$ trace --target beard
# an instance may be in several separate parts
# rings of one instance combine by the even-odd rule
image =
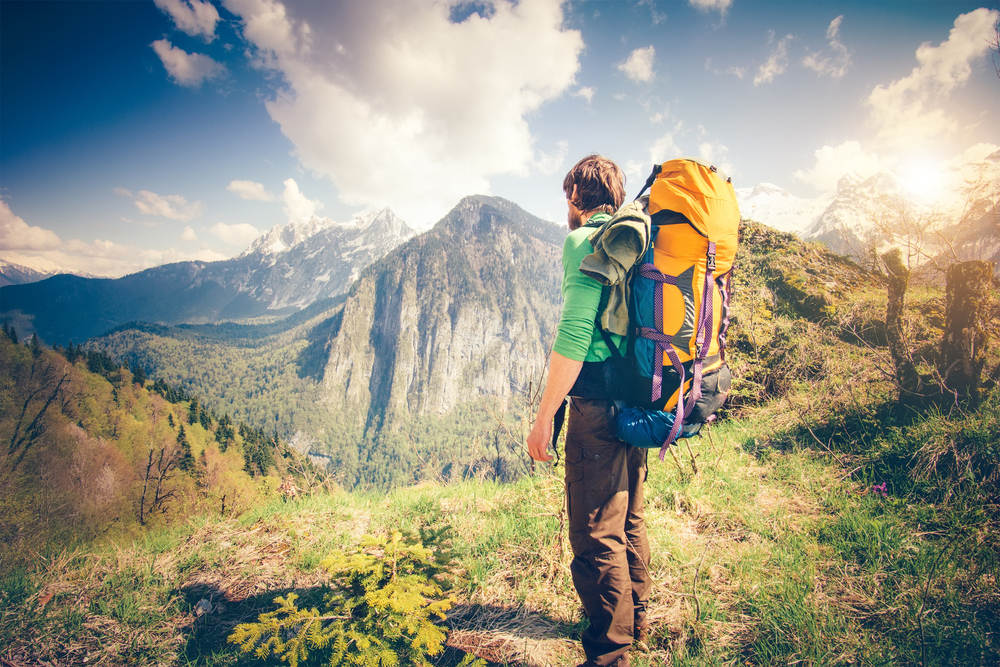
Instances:
[[[581,211],[573,206],[568,206],[567,221],[570,232],[578,229],[582,226],[583,222]]]

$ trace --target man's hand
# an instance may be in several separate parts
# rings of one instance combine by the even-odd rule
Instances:
[[[569,359],[554,351],[550,355],[548,377],[542,396],[536,418],[527,441],[529,453],[534,460],[544,462],[553,459],[546,452],[552,437],[554,416],[575,382],[583,366],[583,362]]]
[[[548,455],[547,449],[552,436],[553,425],[551,420],[539,420],[535,422],[527,440],[528,450],[530,455],[534,460],[542,462],[552,460],[552,456]]]

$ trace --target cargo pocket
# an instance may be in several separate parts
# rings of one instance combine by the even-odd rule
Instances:
[[[586,479],[597,479],[606,475],[619,445],[603,443],[585,447],[567,439],[566,450],[566,484],[573,484]]]

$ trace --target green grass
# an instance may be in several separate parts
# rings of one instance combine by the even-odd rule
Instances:
[[[839,421],[816,422],[812,435],[792,418],[727,420],[678,451],[682,467],[651,455],[646,494],[653,580],[651,652],[632,654],[637,667],[671,664],[698,667],[749,665],[981,665],[1000,659],[997,580],[1000,543],[997,506],[986,482],[994,471],[1000,397],[995,391],[976,412],[932,410],[922,415],[903,415],[867,403],[855,414],[841,413]],[[577,639],[585,626],[568,572],[571,556],[564,531],[561,470],[508,484],[468,481],[375,492],[322,494],[258,507],[237,519],[191,518],[186,525],[150,534],[133,543],[92,547],[48,556],[0,578],[0,639],[6,647],[0,658],[20,658],[146,665],[165,663],[220,666],[255,663],[224,642],[232,627],[274,608],[273,598],[291,591],[318,602],[326,577],[318,563],[333,551],[356,543],[361,535],[448,525],[459,569],[448,585],[458,604],[450,620],[452,656],[464,648],[509,665],[574,665],[583,659]],[[212,601],[213,612],[198,618],[192,612],[201,599]],[[886,495],[872,489],[885,482]]]

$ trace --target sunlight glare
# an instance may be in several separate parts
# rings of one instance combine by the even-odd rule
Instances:
[[[899,171],[900,182],[910,195],[920,199],[933,199],[940,195],[944,187],[945,175],[940,165],[930,160],[913,161]]]

